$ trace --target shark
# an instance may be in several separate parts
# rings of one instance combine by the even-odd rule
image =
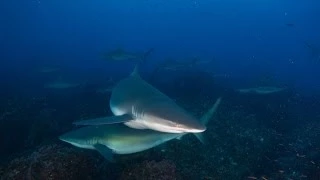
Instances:
[[[96,118],[94,119],[82,120],[74,122],[75,125],[97,125],[110,124],[123,123],[129,127],[136,129],[151,129],[157,131],[169,133],[197,133],[205,131],[206,127],[198,121],[195,117],[190,114],[169,97],[142,79],[138,73],[138,65],[136,67],[129,77],[123,79],[113,87],[110,100],[110,108],[114,116]]]
[[[210,63],[213,61],[211,60],[200,60],[199,58],[195,57],[194,57],[187,60],[174,60],[169,58],[162,62],[157,68],[159,69],[170,70],[175,71],[181,69],[187,69],[192,68],[199,64],[205,64]]]
[[[210,63],[214,60],[200,60],[200,59],[196,57],[192,57],[192,58],[184,60],[176,60],[169,58],[168,58],[163,61],[157,66],[156,67],[150,76],[151,77],[150,80],[152,80],[158,75],[161,70],[168,71],[172,71],[189,70],[195,68],[197,65]]]
[[[265,94],[270,94],[280,92],[286,89],[287,88],[275,87],[269,86],[265,86],[263,87],[250,88],[244,89],[238,89],[237,92],[242,93],[260,94],[262,95]]]
[[[190,133],[183,133],[179,134],[175,133],[165,133],[157,131],[146,129],[142,129],[142,130],[130,128],[122,124],[114,124],[110,125],[86,126],[66,133],[60,136],[59,139],[70,144],[75,146],[81,148],[96,150],[105,158],[110,161],[113,161],[113,154],[130,154],[139,152],[144,151],[174,139],[181,139],[185,135]],[[212,107],[200,118],[200,123],[206,125],[211,120],[219,105],[221,101],[221,97],[216,100],[216,101]],[[206,143],[203,133],[193,133],[202,143]]]
[[[154,49],[152,48],[147,51],[144,53],[136,53],[123,50],[125,49],[119,48],[114,50],[113,50],[104,54],[104,59],[110,61],[121,61],[136,60],[144,62],[148,56],[152,53]]]

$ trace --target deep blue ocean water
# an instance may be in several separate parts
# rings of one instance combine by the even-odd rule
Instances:
[[[75,1],[57,0],[1,0],[0,5],[0,127],[0,158],[4,168],[0,168],[0,179],[48,179],[49,176],[37,175],[45,165],[33,165],[38,161],[22,162],[38,169],[31,173],[33,168],[18,170],[23,173],[19,177],[11,174],[21,167],[13,165],[11,160],[21,156],[30,159],[26,153],[38,152],[37,148],[47,153],[40,147],[53,143],[58,143],[58,149],[69,148],[65,155],[54,162],[69,158],[68,153],[75,151],[80,156],[93,158],[92,171],[84,172],[83,179],[180,179],[290,179],[320,179],[320,133],[319,128],[320,122],[320,1],[314,0],[103,0],[79,0]],[[198,150],[204,148],[192,137],[177,141],[167,142],[168,146],[152,149],[134,156],[127,156],[116,164],[109,164],[96,153],[86,151],[63,143],[57,140],[58,135],[75,128],[71,122],[84,117],[94,117],[111,114],[109,107],[110,92],[101,92],[103,88],[109,87],[130,74],[137,63],[136,59],[117,61],[104,58],[104,54],[119,49],[138,54],[146,53],[150,48],[154,49],[139,68],[142,78],[175,100],[189,112],[199,116],[219,97],[223,96],[223,102],[219,110],[208,134],[210,141],[206,152]],[[285,88],[285,91],[267,94],[241,94],[237,90],[266,86]],[[47,88],[47,83],[62,81],[76,86],[69,88]],[[178,176],[166,177],[162,174],[152,173],[175,166]],[[52,179],[78,179],[73,176],[63,175],[65,166],[59,166],[59,175]],[[141,174],[134,170],[155,166],[153,160],[160,164],[148,173]],[[70,171],[81,172],[81,161],[76,164],[69,164]],[[182,64],[179,68],[169,63],[168,67],[162,66],[169,58]],[[192,64],[193,57],[203,63]],[[50,72],[43,72],[45,68],[52,68]],[[45,172],[51,172],[48,167]],[[135,177],[128,176],[135,173]]]

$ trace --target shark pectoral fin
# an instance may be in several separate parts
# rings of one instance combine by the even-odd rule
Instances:
[[[109,148],[107,146],[100,144],[95,144],[94,147],[104,158],[111,162],[115,161],[113,159],[113,151]]]
[[[194,133],[194,134],[199,141],[203,144],[207,144],[205,143],[207,142],[205,137],[203,134],[204,133]]]
[[[96,125],[111,124],[122,123],[127,122],[134,119],[129,115],[125,114],[125,115],[118,116],[104,117],[92,119],[87,120],[79,121],[74,122],[73,124],[78,125]]]

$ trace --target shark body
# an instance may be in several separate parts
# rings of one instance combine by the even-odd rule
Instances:
[[[169,133],[197,133],[205,131],[206,127],[202,124],[194,117],[188,113],[182,108],[176,104],[173,100],[149,84],[140,77],[136,70],[128,77],[122,80],[113,88],[110,101],[110,106],[111,110],[115,116],[92,119],[75,122],[76,125],[97,125],[108,124],[123,123],[128,126],[135,129],[151,129],[157,131]]]
[[[142,130],[130,128],[122,124],[114,124],[111,125],[87,126],[67,133],[59,137],[61,140],[71,144],[77,147],[88,149],[96,150],[102,154],[107,160],[112,160],[112,154],[129,154],[138,152],[146,150],[154,147],[171,140],[180,138],[189,133],[166,133],[145,129]],[[221,98],[219,98],[213,106],[203,116],[200,120],[202,124],[206,125],[212,117],[221,102]],[[195,134],[203,143],[204,141],[200,133]]]
[[[73,88],[77,87],[81,85],[80,83],[75,83],[60,81],[54,81],[56,82],[51,82],[44,85],[45,88],[52,89],[66,89]]]
[[[194,58],[183,60],[176,60],[169,58],[163,61],[159,64],[156,67],[152,73],[150,77],[151,77],[150,80],[152,80],[162,71],[182,71],[194,69],[197,65],[210,63],[214,61],[212,60],[200,60],[199,58],[195,57]]]
[[[237,91],[241,93],[245,93],[258,94],[262,94],[260,95],[266,94],[270,94],[280,92],[286,89],[284,88],[276,87],[266,86],[264,87],[251,88],[243,89],[238,89]]]

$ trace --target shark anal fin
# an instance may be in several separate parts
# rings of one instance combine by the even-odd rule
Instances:
[[[104,158],[111,162],[115,161],[113,159],[113,151],[109,148],[107,146],[100,144],[95,144],[94,147]]]
[[[98,125],[111,124],[122,123],[127,122],[133,120],[133,119],[130,115],[126,114],[125,115],[117,116],[104,117],[92,119],[79,121],[74,122],[73,124],[78,125]]]

